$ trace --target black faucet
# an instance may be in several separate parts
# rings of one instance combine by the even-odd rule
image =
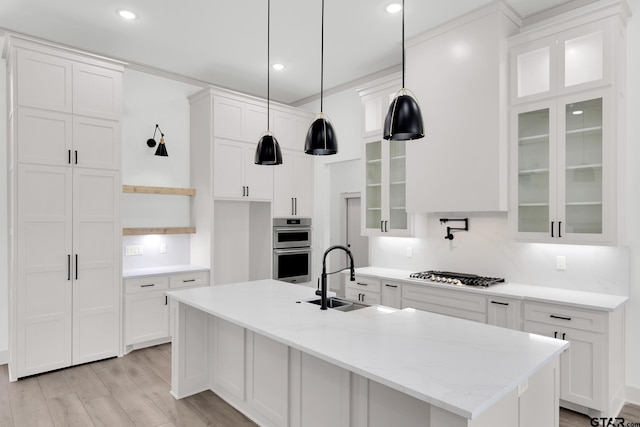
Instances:
[[[326,259],[328,254],[335,249],[341,249],[346,252],[349,257],[350,261],[350,267],[346,267],[350,269],[350,280],[355,282],[355,271],[353,257],[351,251],[347,247],[339,245],[335,245],[330,247],[324,252],[322,265],[321,286],[320,294],[321,298],[321,310],[327,310],[327,275],[337,273],[344,270],[343,269],[329,273],[326,272]]]

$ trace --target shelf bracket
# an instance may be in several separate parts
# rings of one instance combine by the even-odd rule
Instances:
[[[468,218],[459,219],[445,218],[440,218],[439,220],[442,225],[451,221],[464,222],[464,227],[447,227],[447,231],[445,236],[444,238],[449,240],[453,240],[454,238],[453,231],[468,231],[469,227]]]

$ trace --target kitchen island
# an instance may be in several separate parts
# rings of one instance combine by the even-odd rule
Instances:
[[[397,310],[374,306],[351,312],[325,310],[304,301],[316,298],[312,289],[273,280],[250,282],[169,292],[176,320],[172,351],[172,395],[181,398],[210,389],[261,425],[286,426],[366,425],[371,426],[513,426],[558,425],[558,357],[569,345],[564,341],[411,309]]]

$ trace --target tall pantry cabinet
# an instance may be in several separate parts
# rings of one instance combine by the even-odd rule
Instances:
[[[120,144],[121,93],[123,64],[102,58],[11,35],[7,37],[9,141],[8,166],[9,182],[10,380],[51,370],[119,355],[120,330],[121,236],[120,221]]]

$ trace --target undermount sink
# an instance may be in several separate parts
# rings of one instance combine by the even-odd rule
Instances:
[[[335,297],[327,298],[327,307],[333,309],[340,311],[346,312],[368,307],[368,305],[359,303],[352,301],[340,298]],[[314,299],[316,300],[305,301],[316,305],[321,305],[321,299]]]

